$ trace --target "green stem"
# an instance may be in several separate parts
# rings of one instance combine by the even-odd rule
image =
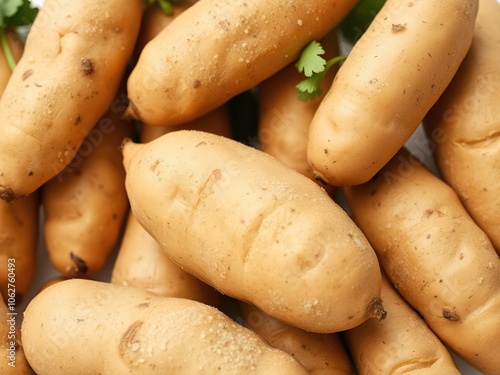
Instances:
[[[12,72],[16,66],[16,62],[9,45],[5,31],[5,28],[1,27],[0,28],[0,43],[7,62],[11,70]]]

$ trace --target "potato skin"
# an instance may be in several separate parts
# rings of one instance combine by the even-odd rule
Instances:
[[[106,111],[114,98],[129,58],[132,52],[139,28],[142,11],[142,0],[111,0],[103,2],[47,0],[39,12],[28,34],[23,56],[16,67],[0,102],[0,121],[3,133],[0,142],[0,198],[9,201],[31,193],[58,173],[71,162],[84,138]]]
[[[271,317],[253,305],[241,301],[239,304],[241,315],[239,319],[244,325],[258,334],[263,338],[272,346],[288,353],[298,360],[311,375],[352,375],[353,368],[345,348],[338,334],[323,334],[307,332],[298,328],[288,325]]]
[[[499,176],[500,166],[500,143],[498,139],[500,132],[500,73],[498,69],[500,65],[500,4],[495,0],[481,0],[472,45],[470,50],[450,85],[426,116],[423,123],[434,152],[436,163],[446,182],[452,186],[459,196],[470,214],[478,224],[487,234],[493,243],[498,254],[500,254],[500,180]]]
[[[196,3],[181,14],[145,46],[128,80],[128,91],[131,102],[128,114],[151,125],[170,126],[194,119],[218,107],[233,97],[251,88],[297,59],[301,50],[308,42],[321,38],[334,28],[355,4],[355,0],[328,1],[324,0],[305,2],[296,0],[284,2],[280,1],[255,0],[250,2],[206,0]]]
[[[75,279],[60,282],[42,291],[31,301],[26,310],[22,330],[22,337],[29,362],[38,375],[76,374],[192,374],[196,373],[253,374],[308,374],[297,361],[285,353],[269,346],[253,332],[241,326],[216,309],[198,302],[185,299],[161,297],[143,290],[83,279]]]
[[[386,375],[405,374],[433,375],[437,374],[446,375],[461,375],[450,354],[444,345],[415,310],[414,311],[398,293],[387,278],[383,276],[382,283],[382,298],[388,315],[382,322],[368,321],[359,326],[342,333],[356,368],[358,374],[382,374]]]
[[[310,127],[308,149],[308,159],[317,177],[332,185],[339,186],[356,185],[367,181],[391,159],[415,131],[427,112],[449,84],[470,46],[478,4],[478,0],[411,1],[387,0],[368,29],[354,46],[347,59],[340,68],[330,89],[316,112]]]
[[[96,125],[84,142],[74,160],[60,173],[42,187],[42,204],[45,214],[44,231],[47,250],[54,268],[67,277],[83,277],[92,275],[101,270],[118,242],[124,220],[128,211],[128,200],[124,185],[125,173],[122,162],[121,144],[124,139],[131,136],[130,123],[122,118],[124,104],[117,98],[109,110]]]
[[[229,296],[253,303],[271,316],[303,329],[321,333],[328,333],[350,328],[374,316],[383,317],[383,309],[379,299],[380,272],[376,256],[362,233],[345,212],[317,184],[263,152],[229,139],[204,132],[180,130],[166,134],[147,144],[125,143],[123,147],[124,163],[127,172],[126,187],[133,213],[141,224],[159,243],[167,254],[187,271]]]
[[[485,374],[497,374],[500,367],[499,347],[500,343],[500,327],[499,323],[500,309],[500,260],[487,236],[470,217],[453,189],[433,174],[403,148],[380,172],[377,177],[362,185],[345,188],[346,197],[356,221],[373,246],[388,277],[408,303],[421,314],[431,328],[445,344]]]

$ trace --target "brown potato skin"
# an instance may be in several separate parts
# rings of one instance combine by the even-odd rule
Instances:
[[[31,365],[38,375],[71,374],[136,374],[147,375],[212,373],[231,374],[307,374],[303,367],[288,354],[271,347],[256,334],[238,324],[215,308],[187,299],[161,297],[141,289],[124,287],[111,284],[83,279],[73,279],[58,283],[44,290],[31,301],[26,310],[23,323],[22,338],[25,345],[25,353]]]
[[[253,87],[297,59],[302,48],[311,41],[320,39],[338,24],[355,4],[355,0],[328,1],[320,0],[309,2],[294,0],[286,3],[257,0],[253,2],[206,0],[199,1],[181,14],[146,45],[128,80],[128,92],[131,103],[128,114],[151,125],[169,126],[192,120],[218,107],[233,97]]]
[[[387,313],[387,318],[380,322],[368,321],[359,326],[342,333],[358,374],[400,375],[405,374],[433,375],[437,374],[448,375],[461,375],[452,358],[444,345],[415,310],[410,307],[394,288],[388,279],[383,276],[382,283],[382,297]]]
[[[376,256],[362,233],[345,212],[314,182],[263,152],[227,138],[199,131],[178,130],[164,135],[146,144],[125,143],[123,147],[124,163],[127,172],[126,187],[133,213],[141,224],[158,242],[169,256],[187,271],[229,296],[255,304],[271,316],[303,329],[320,333],[331,333],[357,325],[371,317],[383,317],[384,312],[379,299],[380,272]]]
[[[15,316],[9,314],[9,310],[2,297],[0,300],[0,315],[2,318],[0,321],[0,349],[2,354],[0,358],[0,373],[3,375],[32,375],[33,373],[26,359],[21,341],[21,336],[19,332],[20,325],[19,318],[20,318],[19,314]],[[13,358],[8,358],[11,354],[11,347],[14,347]],[[15,366],[9,365],[9,364],[13,359]],[[15,338],[11,336],[15,334]]]
[[[374,179],[362,185],[345,188],[347,200],[356,221],[374,247],[381,265],[386,272],[388,277],[408,303],[423,316],[429,326],[446,345],[485,374],[497,374],[500,367],[499,347],[500,339],[500,260],[488,238],[468,214],[453,189],[432,173],[403,148]]]
[[[427,115],[423,123],[433,151],[436,163],[443,177],[455,190],[470,214],[481,228],[486,232],[493,243],[498,254],[500,254],[500,185],[500,143],[498,138],[500,134],[500,73],[498,68],[500,64],[500,4],[495,0],[480,0],[480,4],[471,48],[450,85]]]
[[[296,85],[305,78],[303,73],[299,73],[294,63],[292,63],[258,85],[259,120],[258,129],[258,137],[261,150],[273,156],[291,168],[314,180],[314,175],[307,158],[307,149],[309,126],[320,103],[332,82],[337,70],[337,65],[331,68],[323,81],[321,87],[324,94],[306,102],[299,100]],[[322,57],[326,60],[339,55],[339,48],[335,30],[319,41],[326,51]],[[316,181],[330,193],[333,193],[333,188]]]
[[[0,145],[0,198],[9,201],[31,193],[66,167],[71,161],[88,133],[105,113],[115,96],[134,46],[139,29],[142,10],[142,0],[76,1],[46,0],[39,12],[28,34],[23,56],[16,67],[0,101],[0,121],[2,128]]]
[[[244,326],[254,331],[267,341],[272,346],[288,353],[298,360],[311,375],[352,375],[353,371],[353,367],[345,348],[338,334],[323,334],[307,332],[298,328],[288,325],[273,318],[255,306],[241,301],[239,304],[241,315],[239,322],[244,324]]]
[[[387,0],[367,30],[353,47],[348,57],[339,70],[330,89],[318,109],[310,126],[308,150],[308,159],[316,175],[327,183],[336,186],[346,186],[360,184],[367,181],[391,159],[415,131],[427,112],[443,92],[453,77],[471,44],[478,4],[478,0],[413,1]]]
[[[58,175],[42,187],[42,204],[45,214],[44,232],[48,254],[55,269],[67,277],[84,277],[92,275],[101,270],[118,241],[128,209],[128,200],[124,186],[125,174],[122,162],[121,144],[124,139],[131,136],[130,123],[122,118],[124,105],[117,98],[115,104],[96,125],[83,144],[74,160]]]

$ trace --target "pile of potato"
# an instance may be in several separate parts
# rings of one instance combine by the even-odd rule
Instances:
[[[500,375],[500,105],[500,4],[497,0],[387,1],[361,38],[350,49],[346,60],[324,77],[321,96],[306,102],[298,100],[296,85],[303,78],[294,65],[306,44],[319,40],[325,47],[325,59],[340,54],[337,27],[358,1],[182,0],[168,16],[157,3],[147,5],[141,0],[75,1],[45,0],[23,44],[12,30],[9,35],[17,64],[12,72],[0,55],[0,236],[1,344],[4,354],[0,367],[1,374],[308,374],[461,374],[449,349],[483,374]],[[43,230],[47,255],[60,276],[37,291],[17,317],[11,311],[32,290],[39,228]],[[428,140],[420,155],[409,150],[406,143],[421,125]],[[117,253],[108,282],[94,280],[115,249]],[[429,169],[421,160],[432,155],[440,174]],[[238,98],[250,98],[251,112],[237,105]],[[258,129],[242,129],[253,115]]]

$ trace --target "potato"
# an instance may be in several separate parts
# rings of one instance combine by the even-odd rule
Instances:
[[[500,180],[499,176],[500,166],[500,143],[497,138],[500,133],[500,108],[498,104],[500,95],[500,73],[498,69],[500,62],[500,4],[495,0],[481,0],[471,49],[450,85],[424,119],[424,124],[437,165],[446,182],[452,186],[475,221],[487,234],[500,255]]]
[[[342,333],[356,368],[358,374],[406,374],[433,375],[437,374],[456,375],[460,374],[450,354],[444,345],[432,331],[419,314],[407,304],[387,279],[383,276],[382,287],[382,296],[388,317],[381,322],[367,321],[359,326]]]
[[[300,328],[320,333],[328,333],[350,328],[372,317],[383,318],[384,312],[380,299],[380,272],[376,256],[363,234],[342,209],[317,184],[263,152],[227,138],[199,131],[178,130],[164,135],[146,144],[125,143],[123,149],[127,191],[133,213],[139,222],[157,241],[170,258],[185,270],[229,296],[252,303],[273,317]]]
[[[353,47],[347,59],[342,65],[330,89],[321,103],[311,123],[307,153],[309,161],[317,177],[332,185],[344,186],[360,184],[367,181],[391,159],[415,131],[427,112],[443,92],[453,77],[470,46],[477,12],[478,0],[415,1],[387,0],[367,30]]]
[[[0,373],[3,375],[28,375],[33,374],[25,356],[18,329],[19,329],[19,320],[20,316],[16,312],[11,313],[3,298],[0,298],[0,315],[2,318],[0,321],[0,349],[2,353],[0,361]]]
[[[324,95],[319,96],[306,102],[299,100],[296,85],[305,77],[298,72],[295,64],[291,64],[258,85],[259,120],[258,127],[258,139],[262,150],[277,158],[291,168],[314,180],[313,172],[307,160],[307,148],[309,125]],[[339,47],[335,31],[332,31],[320,41],[325,50],[324,58],[329,59],[339,55]],[[336,67],[332,67],[322,82],[323,94],[327,91],[332,82],[337,70]],[[319,182],[329,193],[333,193],[333,189]]]
[[[124,106],[117,97],[108,111],[98,122],[82,144],[75,158],[66,168],[42,187],[42,204],[45,214],[44,229],[47,251],[54,268],[66,277],[86,277],[94,274],[102,269],[119,240],[122,228],[129,206],[124,184],[125,174],[122,162],[121,145],[122,141],[131,135],[130,123],[122,118]]]
[[[128,112],[133,117],[151,125],[169,126],[189,121],[218,107],[233,97],[251,88],[297,59],[302,48],[311,41],[321,38],[334,28],[355,4],[356,0],[343,0],[334,2],[323,0],[308,2],[293,0],[286,3],[258,0],[249,2],[233,1],[204,0],[196,3],[182,13],[145,46],[128,80],[128,93],[131,101]]]
[[[346,196],[356,222],[373,246],[388,277],[407,302],[423,316],[429,326],[446,345],[485,374],[498,374],[500,359],[498,355],[500,348],[500,260],[488,238],[468,214],[453,189],[423,166],[416,158],[403,149],[370,181],[362,185],[345,188]]]
[[[141,0],[73,1],[46,0],[39,12],[28,34],[23,56],[16,67],[0,101],[0,121],[2,128],[0,145],[0,198],[9,201],[31,193],[64,169],[73,159],[81,143],[109,107],[117,91],[138,34],[143,4]]]
[[[328,374],[337,375],[352,375],[353,368],[345,348],[338,334],[323,334],[307,332],[298,328],[288,325],[271,317],[253,305],[242,302],[239,304],[242,315],[239,319],[240,323],[257,333],[267,341],[272,346],[288,353],[298,360],[311,375],[324,375]]]
[[[268,345],[254,333],[238,324],[216,309],[198,302],[186,299],[161,297],[141,289],[123,287],[106,283],[82,279],[75,279],[60,282],[44,290],[31,301],[26,310],[22,330],[22,335],[27,359],[38,375],[79,374],[180,374],[213,373],[233,374],[307,374],[303,367],[289,355]]]

